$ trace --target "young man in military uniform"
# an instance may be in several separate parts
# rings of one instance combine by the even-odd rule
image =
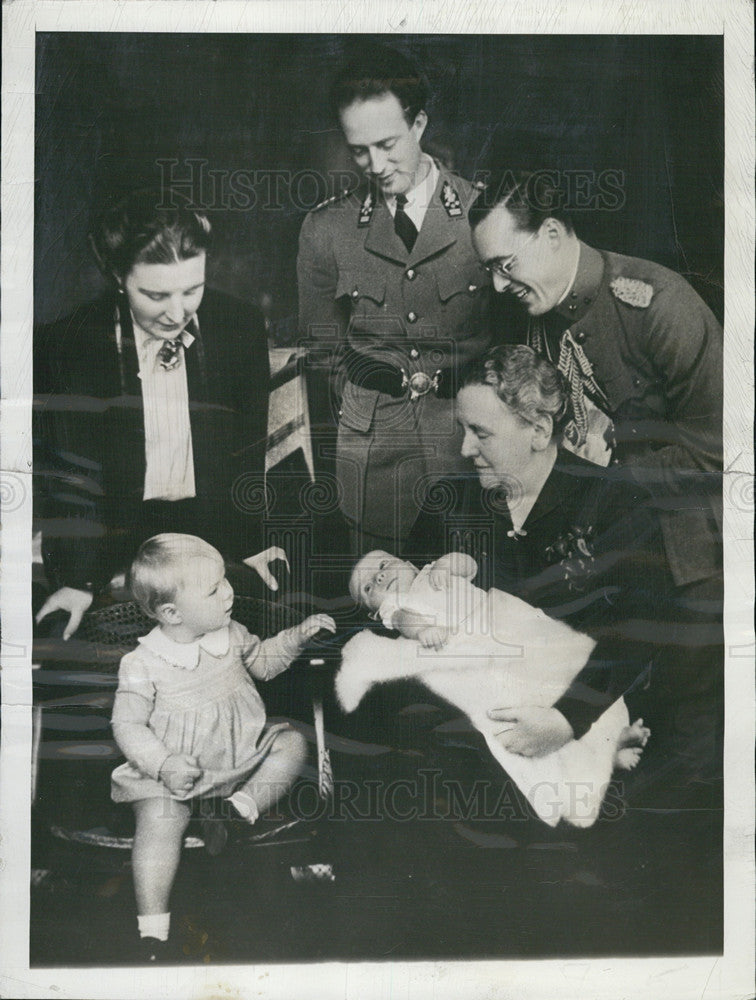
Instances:
[[[317,208],[306,217],[300,236],[298,271],[301,334],[340,345],[338,362],[342,385],[338,425],[337,468],[343,511],[353,528],[355,547],[361,552],[378,547],[393,551],[411,526],[431,481],[465,466],[460,456],[461,437],[452,414],[459,365],[481,354],[489,344],[486,316],[489,284],[472,247],[467,211],[477,192],[473,184],[453,174],[422,152],[421,141],[426,125],[427,86],[412,64],[396,51],[377,46],[341,70],[332,90],[332,104],[353,159],[366,178],[362,186]]]
[[[623,465],[656,499],[668,563],[677,589],[677,649],[663,677],[657,678],[655,702],[664,702],[670,717],[666,721],[688,746],[702,740],[708,758],[714,730],[718,728],[722,678],[722,403],[723,399],[722,330],[709,308],[681,276],[652,262],[594,249],[577,238],[568,216],[560,210],[557,193],[539,184],[538,175],[509,176],[501,187],[481,193],[470,212],[474,246],[492,277],[495,290],[514,297],[528,316],[528,343],[554,361],[570,382],[577,419],[568,445],[579,451],[603,416],[604,438],[599,444],[600,461]]]

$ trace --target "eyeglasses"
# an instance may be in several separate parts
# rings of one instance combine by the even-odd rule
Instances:
[[[511,270],[517,262],[522,252],[525,248],[538,234],[539,230],[535,230],[522,245],[517,253],[513,254],[506,260],[499,258],[484,265],[485,270],[491,274],[495,274],[501,277],[508,278],[511,276]]]

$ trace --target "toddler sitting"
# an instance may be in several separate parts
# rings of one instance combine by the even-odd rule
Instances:
[[[482,734],[495,758],[519,786],[541,819],[553,826],[562,818],[575,825],[588,826],[596,820],[613,768],[634,768],[650,733],[639,720],[631,726],[623,698],[613,703],[580,740],[571,740],[557,751],[541,757],[523,757],[504,748],[497,738],[506,726],[489,718],[487,711],[505,706],[552,706],[562,696],[590,656],[595,641],[511,595],[493,588],[487,593],[471,584],[478,568],[471,556],[454,551],[420,570],[393,555],[376,549],[360,559],[350,578],[350,596],[401,637],[395,640],[362,631],[345,645],[335,690],[344,710],[353,711],[373,683],[414,676],[446,700],[459,707]]]
[[[317,614],[263,642],[230,618],[234,596],[220,553],[198,537],[180,534],[161,534],[143,543],[129,571],[129,585],[134,598],[158,624],[121,661],[112,719],[113,736],[127,760],[112,773],[112,798],[117,802],[132,802],[136,817],[132,862],[140,935],[146,960],[155,961],[163,955],[169,934],[169,900],[193,799],[225,797],[241,817],[251,824],[288,791],[307,759],[305,738],[286,722],[268,725],[264,706],[253,679],[269,680],[288,668],[319,629],[336,630],[332,618]]]

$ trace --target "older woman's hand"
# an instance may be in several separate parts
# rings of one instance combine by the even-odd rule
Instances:
[[[244,564],[256,571],[271,591],[278,591],[278,583],[269,568],[269,564],[276,560],[281,560],[285,563],[287,570],[290,570],[287,554],[283,548],[277,546],[273,546],[256,555],[243,560]]]
[[[557,709],[534,706],[490,710],[487,714],[492,720],[510,723],[494,734],[503,748],[520,755],[530,757],[541,757],[558,750],[573,738],[574,734],[570,723]]]

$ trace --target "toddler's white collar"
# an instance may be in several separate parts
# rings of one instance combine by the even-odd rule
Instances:
[[[223,656],[228,652],[230,645],[230,636],[229,625],[215,631],[207,633],[191,643],[180,643],[175,641],[168,636],[157,626],[147,635],[137,640],[149,650],[173,665],[182,669],[193,670],[198,666],[201,649],[216,657]]]

